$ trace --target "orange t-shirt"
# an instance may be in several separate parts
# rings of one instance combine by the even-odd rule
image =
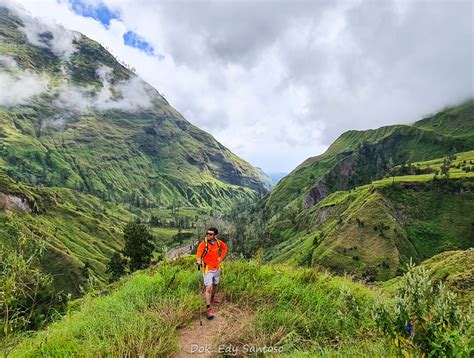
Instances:
[[[224,259],[227,252],[227,246],[224,242],[219,240],[220,244],[221,253],[219,257],[219,247],[216,240],[212,245],[208,240],[208,250],[207,254],[203,258],[204,263],[208,266],[212,266],[208,269],[216,269],[220,268],[218,261],[218,258]],[[204,252],[206,246],[204,240],[200,242],[197,251],[196,258],[200,259]]]

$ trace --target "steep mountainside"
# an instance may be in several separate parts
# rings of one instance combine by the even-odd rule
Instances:
[[[12,83],[12,96],[2,94],[0,106],[0,169],[17,181],[39,186],[58,186],[78,190],[116,203],[126,202],[138,207],[163,206],[175,204],[207,208],[226,209],[236,200],[253,198],[266,191],[263,175],[219,143],[210,135],[189,123],[153,88],[120,63],[99,44],[78,33],[39,22],[20,10],[0,5],[0,67],[2,79]]]
[[[189,123],[171,106],[159,92],[134,74],[133,70],[120,63],[101,45],[79,33],[39,21],[11,3],[0,1],[0,248],[10,248],[23,237],[44,245],[45,249],[41,260],[42,270],[53,275],[55,288],[77,296],[88,281],[103,283],[107,281],[106,264],[112,255],[123,248],[123,228],[129,220],[149,222],[156,239],[157,251],[183,230],[195,232],[199,216],[224,212],[238,202],[251,202],[267,191],[270,179],[216,141],[212,136]]]
[[[80,294],[80,287],[86,287],[88,274],[98,283],[107,281],[106,268],[106,263],[114,251],[122,248],[123,242],[121,230],[130,214],[125,210],[112,204],[102,202],[95,197],[63,188],[33,188],[16,183],[4,174],[0,174],[0,245],[8,247],[21,239],[32,240],[44,246],[44,254],[40,257],[43,270],[53,276],[55,289],[76,295]],[[82,272],[87,261],[89,272]]]
[[[321,265],[338,272],[353,272],[371,279],[388,279],[398,273],[410,257],[419,262],[445,250],[464,249],[474,246],[472,226],[474,219],[472,172],[474,140],[473,133],[474,101],[469,101],[457,107],[450,108],[410,126],[395,125],[367,131],[348,131],[336,140],[324,154],[308,159],[280,182],[252,211],[261,227],[258,241],[254,241],[253,247],[264,246],[266,258],[279,262],[287,261],[305,265]],[[447,156],[456,154],[450,158],[448,179],[440,174]],[[438,180],[433,182],[436,172]]]
[[[276,187],[261,201],[259,206],[264,212],[266,217],[270,218],[285,209],[310,207],[334,191],[350,189],[384,177],[392,166],[401,164],[437,158],[450,154],[474,149],[474,101],[469,101],[460,106],[443,111],[432,117],[416,123],[412,126],[404,125],[397,125],[384,127],[374,130],[345,132],[320,156],[309,158],[300,165],[291,173],[280,181]],[[450,125],[435,126],[442,118]],[[461,129],[446,133],[448,126]]]

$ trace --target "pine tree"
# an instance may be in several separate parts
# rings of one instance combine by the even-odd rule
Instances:
[[[147,267],[150,262],[154,246],[153,241],[153,236],[148,231],[147,227],[144,224],[128,223],[124,230],[124,236],[125,244],[123,252],[125,256],[130,257],[130,269],[133,271]]]
[[[121,257],[120,253],[116,252],[114,254],[107,265],[107,268],[106,273],[111,273],[110,282],[117,281],[120,277],[124,275],[126,266],[126,261],[125,259]]]

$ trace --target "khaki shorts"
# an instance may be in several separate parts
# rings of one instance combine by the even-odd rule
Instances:
[[[208,270],[206,275],[205,273],[204,276],[204,284],[205,286],[216,285],[218,284],[220,279],[221,271],[220,269],[216,270]]]

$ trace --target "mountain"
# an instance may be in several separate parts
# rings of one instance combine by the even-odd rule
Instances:
[[[172,236],[181,230],[196,232],[198,216],[225,212],[239,202],[251,202],[267,192],[270,179],[219,143],[210,135],[190,123],[168,103],[158,91],[136,75],[132,69],[118,61],[101,45],[81,34],[33,18],[23,10],[9,2],[0,2],[0,247],[12,247],[21,237],[32,240],[45,247],[41,261],[42,269],[53,276],[56,289],[78,296],[89,278],[100,284],[107,282],[106,263],[115,252],[123,248],[123,227],[130,220],[149,222],[153,216],[160,227],[152,227],[158,247],[169,244]]]
[[[130,213],[123,208],[110,203],[104,202],[93,196],[64,188],[33,188],[20,183],[16,183],[6,175],[0,173],[0,247],[5,248],[16,247],[16,242],[21,239],[36,243],[37,247],[41,246],[45,249],[40,259],[41,269],[52,276],[56,290],[78,296],[81,292],[81,287],[85,287],[88,275],[94,279],[96,283],[103,283],[107,281],[106,264],[115,251],[120,250],[123,246],[123,237],[122,228],[131,217]],[[83,272],[86,262],[90,269],[88,273]]]
[[[165,206],[174,204],[220,210],[229,208],[235,201],[253,198],[266,192],[265,177],[249,164],[235,155],[208,134],[186,121],[155,89],[135,75],[133,71],[120,63],[98,43],[79,33],[43,23],[18,8],[1,4],[0,11],[0,66],[4,83],[10,83],[11,95],[3,93],[0,111],[0,169],[15,180],[35,186],[64,187],[88,193],[105,200],[121,203],[125,202],[138,207]]]
[[[287,176],[252,209],[261,233],[249,247],[264,247],[266,259],[278,262],[292,262],[305,265],[322,266],[340,273],[351,272],[371,279],[384,280],[399,274],[411,256],[417,263],[443,251],[473,247],[474,198],[473,177],[470,166],[474,161],[474,101],[470,100],[456,107],[448,108],[433,116],[410,125],[394,125],[366,131],[349,131],[343,134],[321,155],[307,159]],[[440,174],[446,156],[451,156],[449,176],[443,180],[433,181],[436,172]]]
[[[276,186],[281,179],[288,175],[288,173],[282,172],[268,172],[267,174],[270,179],[272,180],[273,184],[273,186]]]

